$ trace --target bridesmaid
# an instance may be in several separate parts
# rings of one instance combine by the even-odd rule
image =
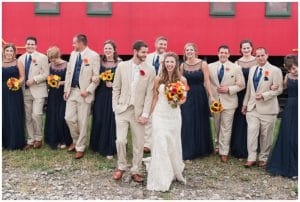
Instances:
[[[206,62],[197,58],[197,48],[195,44],[191,43],[187,43],[184,47],[184,61],[181,65],[180,68],[183,75],[187,80],[190,90],[188,91],[187,100],[181,107],[182,121],[182,126],[181,133],[183,156],[183,160],[191,160],[200,157],[206,156],[212,153],[213,149],[212,138],[210,123],[210,115],[208,99],[206,89],[211,101],[213,101],[212,92],[211,92],[209,76],[208,66]]]
[[[2,58],[2,148],[10,150],[23,149],[26,144],[25,139],[25,117],[24,104],[23,93],[21,87],[21,85],[24,81],[25,69],[21,62],[16,60],[16,49],[15,45],[11,44],[7,44],[3,47]],[[20,82],[20,90],[15,91],[10,90],[7,85],[7,80],[12,77],[18,78]]]
[[[66,123],[64,118],[65,114],[66,103],[64,99],[63,100],[65,78],[67,62],[61,59],[60,49],[56,47],[52,47],[47,50],[47,55],[49,59],[50,63],[50,75],[57,75],[61,77],[61,82],[60,80],[57,87],[49,87],[47,106],[45,126],[44,133],[44,139],[45,143],[49,145],[53,149],[59,148],[63,149],[72,143],[72,140],[69,129]]]
[[[94,103],[93,112],[92,128],[90,140],[90,146],[93,151],[98,152],[102,155],[106,156],[108,159],[112,159],[114,154],[116,153],[116,147],[115,143],[116,137],[116,129],[115,118],[114,114],[112,110],[112,84],[113,80],[109,81],[104,81],[94,77],[93,81],[96,82],[100,82],[100,83],[95,92],[95,99]],[[102,58],[100,70],[100,74],[110,69],[112,73],[115,73],[116,68],[118,64],[121,60],[118,56],[115,43],[110,40],[104,42],[104,54]]]
[[[246,117],[241,111],[246,90],[247,89],[245,89],[237,93],[238,97],[238,106],[235,112],[234,117],[232,129],[231,143],[230,146],[231,155],[239,159],[244,159],[248,157],[247,144],[247,124]],[[251,67],[256,65],[256,59],[253,55],[252,57],[253,46],[251,41],[247,40],[242,40],[240,43],[240,52],[243,56],[237,60],[235,64],[239,65],[242,69],[245,81],[245,85],[247,86],[248,76],[250,68]]]
[[[278,135],[277,141],[275,145],[268,161],[266,169],[270,174],[275,175],[280,175],[291,178],[298,178],[298,57],[294,55],[287,55],[284,60],[284,64],[289,73],[285,76],[284,83],[284,88],[288,88],[288,98],[285,107]]]

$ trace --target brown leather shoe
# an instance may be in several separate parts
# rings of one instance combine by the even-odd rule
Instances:
[[[33,147],[33,145],[32,144],[28,144],[23,148],[26,150],[32,149]]]
[[[226,163],[228,160],[228,156],[226,155],[220,155],[220,158],[221,162]]]
[[[72,144],[68,147],[67,151],[70,152],[75,151],[75,146],[76,145]]]
[[[144,153],[150,153],[151,151],[148,147],[144,147]]]
[[[265,167],[266,166],[266,162],[264,161],[259,161],[258,163],[258,167]]]
[[[130,177],[136,182],[139,183],[143,182],[143,181],[142,177],[138,174],[134,174]]]
[[[120,180],[122,178],[123,174],[125,171],[118,169],[114,172],[113,177],[113,179],[116,180]]]
[[[35,141],[33,145],[33,148],[37,149],[41,148],[42,144],[42,141]]]
[[[255,165],[256,163],[256,161],[247,161],[244,163],[244,167],[249,168]]]
[[[84,156],[84,152],[81,152],[79,151],[75,153],[75,159],[79,159],[83,157]]]

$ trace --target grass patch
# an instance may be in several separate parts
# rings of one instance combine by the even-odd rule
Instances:
[[[75,170],[87,169],[92,171],[95,170],[110,170],[116,168],[116,154],[113,160],[109,160],[102,156],[98,153],[91,151],[87,145],[84,158],[77,160],[74,159],[74,153],[70,153],[65,150],[52,150],[48,145],[43,144],[42,148],[36,150],[34,149],[26,151],[20,150],[11,151],[5,150],[2,151],[3,168],[7,169],[20,168],[26,170],[40,170],[52,173],[56,172],[54,168],[68,166]],[[192,164],[199,164],[196,162],[201,161],[199,165],[202,166],[205,164],[216,164],[216,167],[222,167],[222,164],[218,165],[220,163],[219,158],[215,155],[211,155],[200,159],[196,159],[192,161]],[[128,138],[127,151],[127,155],[128,163],[131,163],[132,155],[132,142],[131,135],[129,129]],[[230,164],[235,167],[239,170],[243,169],[242,163],[238,161],[233,158],[230,159]],[[273,141],[276,141],[280,123],[279,118],[276,122]],[[88,128],[89,133],[87,143],[89,144],[90,133],[91,129],[91,116],[90,118]],[[215,137],[215,132],[214,128],[213,119],[211,119],[212,136]],[[211,178],[218,178],[218,176],[213,175],[209,174]],[[218,170],[217,168],[219,174],[225,172],[222,170]],[[201,173],[203,168],[199,167],[199,172]],[[229,174],[227,175],[232,176],[236,174],[236,173]],[[186,165],[187,169],[190,166]],[[187,174],[190,171],[186,170]],[[247,179],[240,179],[245,181]],[[145,157],[150,155],[146,154]]]

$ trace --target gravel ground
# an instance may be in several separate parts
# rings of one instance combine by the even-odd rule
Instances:
[[[73,168],[71,164],[65,163],[58,164],[55,168],[47,170],[27,170],[23,168],[12,168],[5,165],[5,160],[3,161],[2,176],[2,200],[35,200],[44,199],[49,200],[62,199],[75,200],[88,199],[92,200],[97,199],[156,199],[224,199],[228,200],[233,199],[292,199],[296,200],[298,197],[298,181],[278,176],[274,177],[269,175],[262,169],[257,167],[249,169],[245,169],[239,161],[231,158],[228,164],[221,163],[215,155],[212,156],[186,163],[184,174],[187,180],[187,184],[182,184],[174,181],[169,192],[155,192],[146,190],[146,181],[142,184],[137,184],[131,180],[129,172],[125,173],[121,181],[115,182],[112,177],[114,169],[110,168],[94,169],[82,167],[81,169]],[[145,169],[143,175],[146,177]]]

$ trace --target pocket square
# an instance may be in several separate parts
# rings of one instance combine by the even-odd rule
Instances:
[[[268,77],[264,77],[264,81],[268,81],[269,80]]]
[[[234,78],[234,75],[231,75],[231,78]]]
[[[89,66],[91,64],[85,64],[85,66]]]

